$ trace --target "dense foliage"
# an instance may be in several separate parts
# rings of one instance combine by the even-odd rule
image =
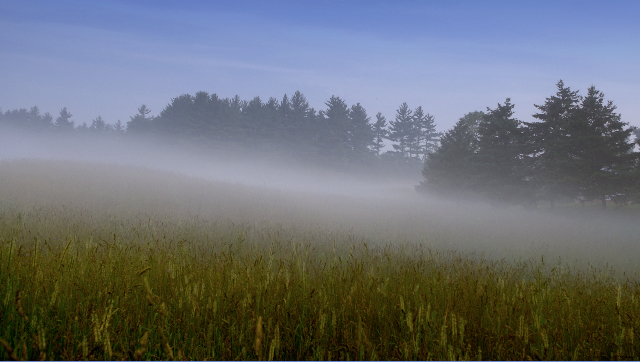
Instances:
[[[199,92],[194,95],[185,94],[175,98],[155,117],[149,116],[150,110],[143,104],[124,128],[120,120],[114,125],[108,124],[100,115],[88,125],[84,123],[76,128],[70,119],[72,115],[64,107],[55,121],[49,113],[41,114],[38,108],[11,110],[1,114],[0,123],[39,132],[66,132],[73,131],[90,134],[144,136],[160,139],[167,144],[185,147],[203,146],[216,149],[232,147],[290,154],[306,162],[341,167],[367,167],[384,160],[420,167],[425,155],[435,148],[439,135],[436,131],[434,118],[420,107],[412,112],[404,102],[389,129],[385,117],[378,113],[374,124],[363,106],[358,103],[349,107],[341,97],[333,96],[325,103],[326,109],[318,111],[310,107],[304,95],[298,91],[290,98],[286,95],[279,101],[273,97],[264,103],[258,96],[249,101],[241,100],[238,96],[224,99],[206,92]],[[399,144],[394,146],[394,151],[383,152],[384,140],[390,140]]]
[[[528,205],[545,202],[553,206],[557,200],[599,200],[604,208],[608,201],[625,202],[638,199],[640,175],[639,153],[635,151],[636,144],[630,137],[635,130],[622,121],[612,102],[604,100],[604,94],[592,86],[583,98],[559,81],[556,95],[549,97],[543,105],[536,105],[540,112],[533,115],[537,122],[523,122],[512,117],[514,105],[508,99],[494,109],[487,109],[487,113],[475,112],[467,114],[450,130],[443,135],[440,147],[427,157],[423,171],[425,179],[418,188],[456,195],[474,194],[498,202],[518,203]]]
[[[157,116],[150,116],[150,111],[144,104],[125,126],[120,121],[110,125],[101,116],[76,127],[67,108],[63,108],[56,119],[50,113],[41,114],[38,107],[0,112],[0,124],[42,134],[50,133],[117,136],[122,138],[145,137],[161,141],[165,145],[189,149],[203,146],[208,150],[242,150],[292,157],[302,162],[345,169],[385,169],[392,172],[400,167],[406,170],[423,168],[424,181],[415,189],[460,197],[474,196],[494,202],[533,206],[544,202],[552,206],[559,201],[599,201],[604,208],[610,202],[640,201],[640,159],[635,147],[640,132],[622,121],[612,102],[592,85],[583,97],[559,81],[556,94],[547,98],[534,115],[535,121],[524,122],[513,117],[514,106],[509,99],[486,112],[472,112],[462,117],[454,127],[442,135],[437,132],[434,118],[421,107],[412,110],[405,102],[397,109],[394,119],[389,121],[379,112],[373,121],[361,103],[349,106],[341,97],[333,96],[325,103],[326,109],[318,111],[311,107],[302,93],[296,91],[290,99],[286,94],[280,101],[272,97],[264,103],[258,96],[249,101],[238,98],[221,98],[203,91],[174,98]],[[390,141],[390,147],[385,146],[385,140]]]

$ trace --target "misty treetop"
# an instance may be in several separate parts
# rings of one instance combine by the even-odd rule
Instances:
[[[98,116],[90,122],[75,126],[70,112],[64,107],[55,122],[50,114],[41,115],[37,107],[0,113],[1,123],[27,129],[66,132],[75,131],[80,134],[122,134],[152,137],[165,143],[184,147],[203,146],[214,148],[236,147],[285,153],[309,162],[341,167],[360,166],[369,166],[381,159],[420,167],[426,154],[435,149],[439,135],[435,129],[434,117],[424,111],[421,106],[411,111],[405,102],[399,109],[395,121],[388,123],[382,114],[378,113],[373,121],[364,107],[358,103],[350,106],[341,97],[333,96],[325,102],[325,109],[318,111],[311,107],[302,93],[297,90],[290,98],[285,94],[281,100],[271,97],[265,102],[259,96],[247,101],[236,96],[232,98],[221,98],[217,95],[201,91],[194,95],[184,94],[175,98],[156,116],[150,116],[150,111],[144,104],[125,126],[119,121],[113,126]],[[393,144],[394,151],[383,152],[385,139],[400,145]]]
[[[322,110],[312,109],[302,93],[297,91],[290,97],[243,100],[238,97],[224,98],[203,91],[176,97],[155,117],[144,104],[125,126],[120,121],[111,125],[100,116],[76,126],[67,108],[61,109],[57,118],[37,108],[0,111],[0,124],[39,133],[71,133],[89,136],[115,135],[133,139],[142,136],[182,148],[204,147],[209,150],[254,151],[288,155],[304,162],[334,167],[367,169],[374,166],[389,170],[421,168],[424,178],[416,190],[461,196],[473,195],[496,202],[535,205],[542,202],[552,206],[558,201],[599,200],[605,208],[607,201],[640,201],[640,157],[635,148],[640,132],[622,121],[613,102],[605,100],[604,94],[592,86],[583,97],[559,81],[556,93],[537,106],[538,111],[529,123],[514,117],[514,105],[509,98],[484,112],[475,111],[464,115],[453,128],[442,134],[436,131],[435,118],[420,106],[413,110],[406,102],[400,105],[392,120],[379,113],[372,117],[361,104],[348,105],[341,97],[333,96],[326,101]],[[385,150],[385,140],[391,141],[392,150]]]
[[[423,171],[424,181],[416,188],[421,191],[431,191],[456,195],[479,195],[493,201],[533,205],[541,201],[553,206],[557,200],[599,200],[605,208],[608,200],[619,201],[640,200],[640,153],[635,151],[636,142],[632,141],[631,134],[638,131],[622,121],[612,102],[604,100],[604,94],[592,86],[584,97],[558,81],[556,94],[547,98],[544,104],[535,106],[540,112],[533,115],[537,122],[523,122],[512,117],[514,106],[508,98],[494,109],[487,108],[487,113],[473,112],[462,117],[454,127],[442,135],[440,147],[427,156]]]

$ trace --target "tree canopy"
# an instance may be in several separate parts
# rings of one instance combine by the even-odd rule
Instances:
[[[487,109],[487,113],[473,112],[466,115],[450,130],[445,133],[437,150],[428,155],[423,171],[424,180],[417,189],[422,191],[431,190],[452,194],[469,192],[490,200],[528,205],[546,201],[552,208],[557,200],[599,200],[604,208],[608,200],[627,201],[638,197],[638,167],[639,153],[634,151],[635,143],[630,139],[634,129],[623,123],[612,101],[605,101],[604,94],[591,86],[584,98],[559,81],[556,94],[547,98],[544,104],[535,106],[541,111],[532,116],[539,122],[522,122],[512,117],[514,105],[508,99],[494,109]]]

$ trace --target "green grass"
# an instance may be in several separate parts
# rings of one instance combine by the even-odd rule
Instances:
[[[639,283],[612,267],[576,266],[538,256],[488,257],[471,249],[458,252],[426,239],[456,237],[454,232],[429,226],[430,234],[418,238],[425,230],[390,230],[391,225],[406,225],[387,214],[390,223],[344,220],[344,215],[326,215],[320,204],[301,206],[304,196],[265,193],[260,190],[127,167],[32,161],[0,163],[0,337],[6,344],[0,351],[1,359],[226,359],[318,360],[393,359],[562,359],[639,359],[637,334],[640,330]],[[519,235],[477,228],[476,237]],[[365,231],[378,227],[386,229],[372,234]],[[351,226],[337,225],[336,217]],[[460,238],[472,237],[462,230]],[[467,218],[469,224],[482,222]]]

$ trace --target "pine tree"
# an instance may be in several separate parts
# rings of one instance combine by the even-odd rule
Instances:
[[[380,151],[384,146],[384,142],[383,140],[388,138],[387,122],[385,117],[379,111],[376,115],[376,121],[373,126],[374,142],[371,148],[379,157]]]
[[[365,109],[358,102],[355,106],[354,104],[349,111],[349,119],[350,123],[348,129],[349,138],[347,144],[351,150],[360,156],[370,153],[369,147],[373,145],[374,139],[374,134],[372,126],[369,122],[370,120]]]
[[[389,134],[388,138],[394,142],[393,147],[397,153],[404,157],[411,158],[411,136],[414,126],[414,120],[412,116],[412,112],[408,107],[407,103],[403,103],[396,112],[395,121],[390,121]]]
[[[33,106],[28,113],[28,127],[33,130],[44,131],[53,129],[53,118],[48,112],[43,115],[39,113],[41,112],[37,106]]]
[[[438,146],[438,141],[441,134],[436,131],[435,118],[427,112],[426,115],[420,105],[413,113],[415,128],[415,132],[417,133],[416,140],[416,153],[422,160],[426,159],[426,155],[435,151]]]
[[[305,96],[300,91],[296,91],[289,102],[289,109],[288,114],[289,118],[288,127],[286,131],[288,139],[287,143],[293,146],[300,151],[307,149],[309,144],[314,137],[310,131],[315,115],[315,111],[311,108],[310,108]]]
[[[477,150],[472,158],[473,182],[475,191],[488,197],[493,200],[512,202],[529,202],[531,197],[527,188],[527,171],[524,160],[528,153],[525,130],[521,122],[513,117],[513,110],[514,106],[508,97],[503,105],[498,104],[496,109],[487,108],[487,112],[483,117],[478,127],[478,135]]]
[[[65,106],[60,112],[58,117],[56,118],[55,123],[55,129],[56,129],[62,132],[69,132],[74,130],[74,122],[69,119],[74,115],[70,114]]]
[[[285,142],[288,138],[289,130],[291,127],[290,117],[291,111],[291,105],[287,94],[285,94],[278,107],[279,131],[280,136]]]
[[[122,124],[121,120],[118,120],[113,126],[113,131],[117,134],[123,134],[125,130],[125,126]]]
[[[261,97],[254,97],[251,101],[247,102],[245,107],[242,108],[242,113],[244,121],[247,125],[248,129],[247,145],[251,145],[262,144],[262,136],[265,132],[263,108],[264,106],[260,98]]]
[[[265,143],[272,147],[280,146],[280,140],[281,132],[280,128],[281,124],[279,114],[279,103],[276,98],[270,97],[268,101],[264,105],[262,109],[263,111],[263,122],[262,137]]]
[[[127,122],[126,131],[127,133],[138,134],[144,134],[149,132],[151,128],[151,118],[147,115],[152,111],[143,104],[142,106],[138,108],[138,112],[135,116],[131,117],[131,121]],[[174,101],[176,100],[174,97]]]
[[[326,160],[336,165],[345,165],[348,161],[348,155],[351,150],[348,144],[349,138],[349,129],[350,125],[349,110],[344,100],[333,95],[325,104],[328,108],[320,114],[322,118],[321,134],[319,136],[319,145],[321,145],[323,155]]]
[[[440,146],[432,153],[427,154],[423,170],[424,181],[416,189],[420,191],[430,190],[452,194],[464,194],[472,188],[471,179],[471,159],[477,150],[478,138],[477,133],[479,121],[484,117],[484,112],[471,112],[460,118],[453,128],[444,133],[440,139]]]
[[[4,123],[9,126],[19,129],[28,129],[30,126],[30,115],[28,110],[23,108],[21,109],[7,110],[4,115]]]
[[[628,127],[628,123],[622,122],[619,114],[615,113],[616,106],[611,101],[605,102],[603,93],[591,86],[582,101],[568,128],[567,148],[569,161],[567,169],[567,179],[582,197],[588,200],[599,199],[603,208],[606,208],[607,197],[627,199],[629,194],[636,188],[637,181],[634,176],[634,169],[637,165],[638,153],[633,151],[635,144],[631,140],[632,128]]]
[[[534,106],[541,111],[532,116],[541,122],[525,123],[528,127],[531,141],[534,147],[531,153],[535,155],[532,165],[533,174],[531,182],[537,190],[538,197],[548,201],[552,208],[558,198],[564,197],[573,198],[578,196],[578,192],[568,179],[569,166],[572,161],[567,148],[570,135],[570,125],[579,107],[580,98],[577,91],[572,91],[560,80],[556,85],[558,90],[556,95],[547,98],[545,104]]]
[[[78,125],[76,128],[76,131],[81,134],[85,134],[89,132],[89,128],[86,123],[87,122],[83,122],[82,125]]]
[[[103,133],[107,131],[107,127],[106,122],[101,118],[103,117],[99,116],[93,120],[91,125],[89,128],[92,132],[97,133]]]

